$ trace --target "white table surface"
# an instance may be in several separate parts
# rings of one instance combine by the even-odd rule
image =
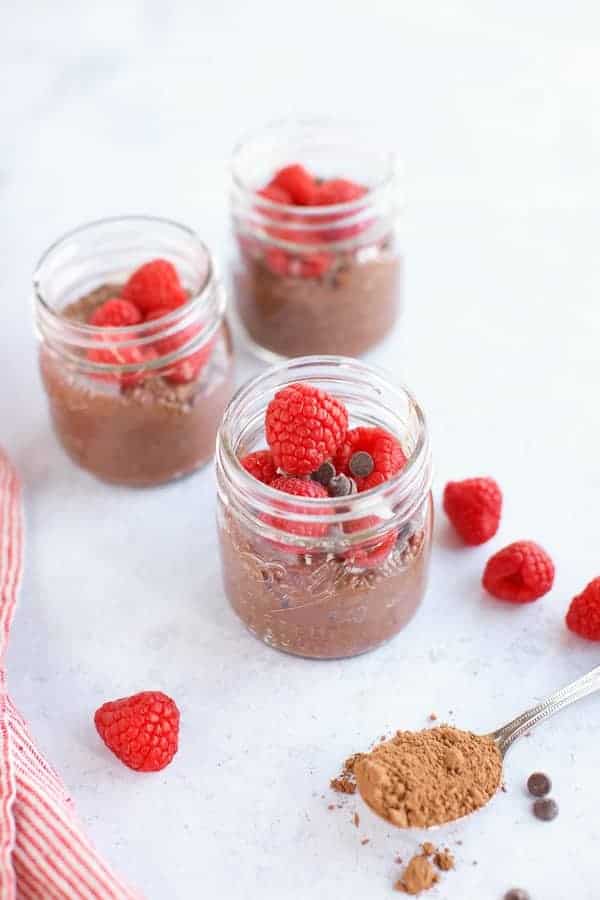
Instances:
[[[388,897],[398,869],[393,857],[410,855],[423,835],[393,831],[352,800],[332,812],[327,784],[344,757],[391,728],[422,728],[430,711],[472,730],[488,730],[600,661],[600,649],[569,634],[562,622],[569,599],[600,571],[598,548],[600,270],[598,248],[600,194],[599,19],[592,3],[369,2],[240,3],[111,1],[98,4],[7,0],[0,11],[0,259],[2,370],[0,437],[25,478],[28,531],[26,575],[9,655],[9,687],[44,751],[64,775],[93,840],[111,862],[152,900],[210,897],[252,900]],[[408,206],[405,224],[407,313],[396,334],[371,357],[412,386],[429,414],[437,473],[436,500],[446,480],[490,472],[505,489],[505,511],[499,536],[482,549],[459,549],[440,514],[428,598],[417,618],[394,642],[370,655],[339,663],[306,662],[272,652],[247,634],[224,602],[216,551],[213,471],[158,490],[110,489],[69,464],[49,429],[30,324],[30,272],[39,253],[61,232],[91,218],[131,211],[168,215],[197,226],[222,259],[228,255],[225,160],[236,135],[272,117],[293,113],[367,114],[385,124],[406,162]],[[508,791],[477,816],[436,835],[456,849],[457,865],[430,897],[495,900],[514,884],[529,888],[533,900],[596,900],[600,835],[598,769],[600,698],[589,698],[518,744],[505,766]],[[165,772],[148,776],[128,771],[102,747],[92,724],[93,711],[105,700],[152,687],[172,693],[182,711],[181,750]],[[515,609],[485,598],[478,581],[489,554],[516,538],[535,538],[552,552],[558,569],[554,591],[537,604]],[[551,773],[562,814],[552,825],[533,820],[522,783],[538,767]],[[257,367],[240,357],[239,382]],[[361,814],[360,829],[350,823],[355,807]]]

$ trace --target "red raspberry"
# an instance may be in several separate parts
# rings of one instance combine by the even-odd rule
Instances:
[[[580,594],[573,598],[566,616],[566,624],[569,629],[583,638],[594,641],[600,641],[600,577],[595,577]]]
[[[362,567],[374,566],[384,561],[394,548],[398,535],[398,529],[394,529],[380,537],[368,540],[353,547],[344,554],[344,558],[356,565]],[[344,523],[343,529],[345,533],[352,534],[375,526],[382,521],[380,517],[373,515],[360,519]]]
[[[261,482],[265,484],[270,485],[277,474],[277,470],[270,450],[262,450],[251,453],[239,460],[244,469]]]
[[[294,496],[316,498],[328,498],[328,493],[324,486],[314,481],[294,477],[278,476],[272,481],[270,486],[275,489]],[[276,528],[291,534],[306,537],[322,537],[326,535],[328,530],[328,525],[323,523],[291,522],[285,519],[273,516],[264,516],[264,521]],[[314,510],[308,507],[294,506],[292,511],[302,514],[310,514]],[[288,549],[297,549],[292,547]]]
[[[293,205],[292,197],[287,190],[275,183],[270,183],[269,185],[257,191],[257,194],[273,202],[282,204]]]
[[[101,349],[89,349],[86,357],[92,362],[115,366],[120,365],[137,365],[141,368],[147,362],[157,358],[157,353],[150,348],[142,348],[134,345],[120,348],[116,347]],[[145,371],[135,371],[126,373],[94,373],[92,377],[105,381],[118,381],[125,387],[133,386],[143,381],[148,376]]]
[[[443,507],[452,524],[467,545],[480,545],[495,535],[499,527],[502,505],[502,493],[497,483],[491,478],[471,478],[458,482],[449,482],[444,489]]]
[[[322,182],[317,188],[316,195],[313,205],[329,205],[346,203],[351,202],[363,196],[367,193],[367,188],[361,185],[346,179],[333,179]]]
[[[317,186],[313,178],[307,170],[301,164],[293,164],[283,168],[277,172],[267,187],[275,186],[284,189],[292,199],[293,203],[297,205],[309,205],[314,202],[317,192]]]
[[[180,714],[175,702],[163,693],[156,691],[145,691],[132,696],[103,704],[95,713],[94,720],[99,735],[110,750],[127,766],[138,771],[158,771],[167,766],[177,751]]]
[[[553,585],[555,569],[552,560],[540,546],[531,541],[518,541],[502,549],[488,560],[482,579],[484,588],[496,598],[514,603],[525,603],[537,600],[549,591]]]
[[[382,428],[361,426],[348,431],[344,443],[340,447],[333,461],[337,472],[341,472],[354,479],[359,492],[368,490],[383,483],[402,470],[406,463],[407,459],[399,442],[394,436]],[[367,475],[361,475],[353,470],[353,456],[359,453],[369,454],[373,464],[372,471]]]
[[[185,303],[187,298],[186,292],[182,286],[177,272],[172,263],[163,259],[156,259],[142,265],[132,274],[122,290],[122,297],[130,301],[138,307],[143,314],[147,314],[159,308],[175,309]]]
[[[266,416],[266,438],[277,466],[290,475],[306,475],[318,469],[321,464],[335,455],[346,434],[348,417],[345,407],[337,399],[309,384],[297,383],[284,388],[277,393],[268,406]]]
[[[288,276],[290,269],[290,263],[292,259],[289,254],[280,248],[276,247],[268,247],[265,253],[265,259],[267,266],[274,274]]]
[[[265,259],[268,267],[274,274],[293,277],[310,278],[316,278],[321,276],[329,270],[333,262],[333,255],[327,252],[315,253],[300,257],[290,254],[278,247],[270,247],[266,250]]]
[[[164,377],[173,384],[185,384],[196,380],[210,359],[213,350],[218,338],[217,334],[206,345],[171,365],[164,373]],[[199,333],[199,326],[191,325],[177,333],[157,340],[155,345],[158,356],[166,356],[176,352],[194,339]],[[159,308],[150,312],[146,317],[146,321],[159,320],[173,310],[166,308]]]
[[[354,182],[344,179],[332,179],[319,184],[314,205],[325,206],[336,204],[348,203],[358,199],[367,193],[367,188]],[[343,221],[347,214],[343,213],[337,214],[332,214],[325,216],[320,216],[317,221],[324,226],[340,221],[340,226],[324,227],[320,234],[320,239],[325,242],[345,240],[355,236],[363,231],[371,225],[370,221],[344,225]]]
[[[90,324],[101,327],[122,327],[135,325],[140,323],[142,319],[141,311],[130,301],[119,298],[111,298],[95,309],[90,319]]]
[[[333,262],[333,255],[327,252],[307,254],[290,264],[290,274],[296,274],[293,267],[297,262],[298,270],[298,275],[303,278],[318,278],[325,274],[330,268]]]

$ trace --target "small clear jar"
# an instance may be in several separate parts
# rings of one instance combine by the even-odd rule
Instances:
[[[381,372],[353,359],[329,356],[297,359],[258,376],[238,391],[225,412],[217,440],[218,527],[224,585],[231,606],[250,631],[270,646],[300,656],[320,659],[350,657],[372,649],[396,635],[409,622],[424,596],[429,563],[433,513],[430,489],[432,472],[428,434],[422,410],[407,389],[392,386]],[[264,485],[244,470],[238,459],[264,446],[264,421],[267,405],[278,390],[296,382],[308,382],[339,398],[347,406],[351,426],[380,426],[398,437],[409,460],[401,472],[380,486],[342,498],[298,498]]]
[[[271,362],[297,356],[330,354],[359,356],[380,342],[392,329],[400,308],[402,262],[395,232],[400,207],[399,168],[395,156],[375,145],[369,129],[319,121],[293,123],[276,123],[242,141],[233,153],[231,194],[233,229],[237,248],[232,270],[232,289],[237,325],[253,353]],[[355,201],[326,206],[291,206],[271,201],[258,193],[280,168],[297,162],[322,179],[347,178],[367,187],[367,193]]]
[[[220,419],[233,390],[233,358],[229,332],[225,322],[225,293],[215,274],[213,260],[207,248],[193,231],[175,222],[149,217],[125,217],[102,220],[74,230],[52,245],[41,258],[34,275],[35,324],[40,342],[39,362],[54,429],[63,448],[75,463],[105,481],[132,486],[151,486],[189,474],[211,460]],[[173,263],[189,298],[183,305],[160,318],[134,326],[105,328],[88,324],[91,313],[108,298],[116,296],[127,279],[140,265],[158,257]]]

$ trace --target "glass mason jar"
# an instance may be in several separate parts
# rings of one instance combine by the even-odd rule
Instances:
[[[433,512],[430,490],[432,470],[428,435],[422,410],[407,389],[392,386],[380,372],[354,359],[329,356],[300,358],[256,377],[237,392],[226,410],[217,439],[218,528],[225,592],[232,607],[251,632],[271,647],[308,658],[337,658],[353,656],[372,649],[394,636],[412,618],[425,592],[430,552]],[[284,386],[305,381],[334,395],[347,406],[351,426],[380,426],[398,437],[409,460],[402,472],[372,490],[340,498],[299,498],[269,487],[251,476],[240,464],[239,458],[264,446],[264,421],[266,408],[274,394]]]
[[[302,355],[331,354],[358,356],[380,342],[393,327],[400,305],[401,258],[396,244],[395,229],[400,202],[398,166],[394,155],[371,145],[368,129],[319,122],[275,123],[238,144],[232,162],[232,219],[237,248],[233,268],[232,286],[237,324],[253,352],[271,362]],[[258,193],[280,168],[298,162],[320,179],[345,178],[364,186],[367,192],[354,201],[325,206],[292,206],[272,201]]]
[[[34,274],[36,328],[40,341],[39,362],[55,431],[65,451],[79,465],[105,481],[136,486],[154,485],[188,474],[212,458],[219,421],[233,390],[231,339],[224,318],[226,296],[216,277],[210,253],[194,232],[176,222],[148,217],[123,217],[96,222],[74,230],[52,245],[44,254]],[[188,298],[182,306],[157,319],[125,327],[99,327],[88,323],[91,313],[108,298],[116,296],[128,278],[140,265],[158,257],[174,264]]]

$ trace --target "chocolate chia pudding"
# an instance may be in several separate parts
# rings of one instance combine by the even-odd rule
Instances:
[[[432,512],[429,500],[419,520],[414,522],[412,534],[407,528],[398,538],[396,546],[385,561],[372,567],[361,567],[332,553],[298,555],[279,550],[267,541],[262,541],[239,523],[231,513],[222,510],[219,523],[223,575],[225,590],[234,610],[251,632],[270,646],[300,656],[320,659],[349,657],[371,650],[395,636],[413,617],[425,593],[431,541]]]
[[[225,297],[215,275],[209,251],[192,231],[172,221],[147,217],[126,217],[93,223],[68,234],[47,251],[35,272],[36,324],[40,339],[39,362],[54,430],[62,446],[75,463],[105,481],[132,486],[150,486],[185,476],[211,459],[219,422],[233,389],[233,362],[230,335],[224,319]]]
[[[382,340],[393,327],[399,308],[400,284],[400,261],[389,241],[377,246],[336,254],[330,269],[320,276],[309,277],[280,274],[271,270],[267,261],[259,250],[252,253],[246,251],[233,272],[238,315],[249,337],[254,343],[271,352],[286,357],[323,354],[359,356]]]
[[[69,366],[43,343],[40,350],[41,373],[48,397],[53,426],[63,447],[74,462],[106,481],[134,486],[150,486],[189,474],[209,461],[213,457],[215,437],[223,411],[233,391],[230,336],[227,327],[224,323],[219,331],[208,363],[196,381],[185,384],[172,384],[160,374],[151,374],[131,384],[122,384],[95,379]],[[114,286],[101,287],[63,310],[63,316],[70,321],[87,322],[94,310],[115,293]]]
[[[232,164],[232,218],[238,253],[232,269],[233,298],[238,322],[252,350],[268,359],[323,354],[357,356],[374,347],[391,331],[400,309],[402,262],[396,238],[396,223],[399,211],[398,166],[394,155],[378,147],[374,132],[325,121],[317,122],[280,122],[255,133],[236,147]]]
[[[392,387],[380,373],[350,357],[303,357],[259,375],[238,391],[226,409],[218,434],[216,462],[218,498],[217,518],[224,591],[235,613],[255,636],[273,648],[304,657],[323,659],[348,657],[371,650],[396,635],[411,619],[425,594],[432,536],[431,459],[424,417],[414,398],[403,388]]]

